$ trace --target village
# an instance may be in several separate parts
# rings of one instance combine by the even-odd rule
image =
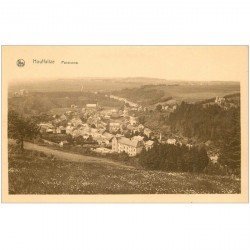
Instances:
[[[150,110],[150,107],[144,107],[123,97],[105,94],[105,98],[117,100],[122,104],[123,108],[109,108],[98,105],[98,103],[88,103],[83,107],[79,107],[73,103],[62,115],[54,114],[52,119],[48,122],[39,123],[40,131],[44,138],[50,138],[49,135],[54,134],[53,139],[57,135],[56,141],[59,146],[63,148],[68,146],[72,140],[79,144],[89,147],[94,152],[101,154],[120,153],[125,152],[131,157],[138,155],[144,147],[147,150],[151,149],[156,141],[160,143],[174,144],[181,143],[177,138],[168,138],[163,141],[161,133],[156,132],[140,123],[138,118],[132,111],[145,111]],[[173,112],[177,107],[176,103],[168,105],[162,106],[162,110],[168,110],[168,112]],[[47,139],[43,142],[50,143]],[[71,136],[69,141],[67,136],[65,135]],[[99,92],[95,92],[96,96]],[[188,147],[192,147],[189,143]]]
[[[55,138],[56,144],[62,148],[67,147],[73,140],[75,145],[83,145],[92,151],[99,154],[103,154],[120,153],[125,152],[131,157],[137,156],[143,149],[148,150],[152,148],[155,142],[166,144],[184,144],[189,148],[193,147],[193,145],[188,138],[181,138],[176,135],[163,139],[161,133],[154,131],[140,123],[138,118],[130,111],[145,111],[150,107],[143,107],[136,103],[121,97],[113,95],[105,95],[106,98],[114,99],[119,101],[123,104],[123,108],[105,108],[95,103],[89,103],[82,107],[72,104],[62,115],[54,114],[52,121],[39,123],[40,131],[44,138],[51,138],[50,134]],[[174,104],[161,106],[162,110],[167,110],[170,112],[174,112],[178,105]],[[222,107],[225,103],[225,98],[217,97],[210,104],[216,104]],[[211,161],[216,163],[218,158],[218,154],[211,153],[210,157]],[[44,142],[51,143],[49,139],[45,139]]]
[[[171,132],[165,133],[158,128],[155,132],[152,127],[148,127],[140,121],[139,114],[145,114],[150,111],[157,112],[158,105],[160,111],[168,115],[177,109],[179,104],[174,100],[170,100],[167,102],[156,105],[142,105],[126,98],[109,93],[104,93],[100,91],[96,91],[91,94],[97,97],[101,100],[105,99],[107,104],[113,100],[117,104],[112,107],[101,105],[95,100],[90,100],[83,105],[71,103],[67,108],[59,108],[60,112],[55,112],[50,115],[50,119],[45,121],[40,120],[39,125],[42,140],[45,144],[49,144],[64,148],[71,146],[84,148],[101,155],[126,153],[129,157],[134,157],[140,154],[143,149],[147,151],[152,148],[155,143],[178,145],[185,145],[189,148],[198,145],[195,139],[187,138]],[[234,102],[224,97],[217,96],[201,104],[204,108],[211,105],[217,105],[226,110],[238,105]],[[203,143],[207,150],[210,160],[216,165],[219,155],[216,148],[211,145],[211,140]],[[29,95],[29,92],[24,89],[14,93],[14,98],[18,98]]]
[[[73,140],[82,141],[89,145],[92,151],[102,154],[115,153],[120,153],[125,152],[131,157],[139,154],[144,147],[147,150],[153,147],[155,137],[153,131],[140,124],[137,117],[129,115],[129,110],[142,109],[138,105],[123,98],[121,101],[128,105],[124,105],[124,110],[114,109],[105,109],[96,103],[89,103],[84,107],[79,109],[76,105],[72,104],[70,108],[66,112],[61,115],[53,115],[53,119],[49,122],[39,124],[40,130],[46,139],[46,134],[65,135],[70,135]],[[65,147],[69,144],[69,140],[63,140],[58,143],[60,147]],[[111,95],[110,98],[117,98]]]

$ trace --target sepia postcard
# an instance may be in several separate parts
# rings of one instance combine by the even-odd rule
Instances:
[[[248,202],[248,46],[2,46],[2,202],[18,203],[33,202],[167,202],[203,203],[216,202]]]

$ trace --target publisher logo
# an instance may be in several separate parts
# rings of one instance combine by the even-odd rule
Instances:
[[[18,59],[16,64],[17,64],[18,67],[24,67],[25,65],[25,61],[22,59]]]

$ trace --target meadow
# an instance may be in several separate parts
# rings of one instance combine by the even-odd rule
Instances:
[[[235,85],[231,84],[225,85],[215,85],[209,84],[211,85],[175,85],[161,86],[153,87],[159,90],[163,90],[166,98],[170,96],[175,100],[178,102],[184,101],[189,102],[193,102],[200,101],[206,99],[212,98],[217,96],[222,97],[229,94],[239,93],[240,91],[240,85],[236,84]]]
[[[202,174],[184,173],[175,173],[159,171],[151,171],[137,168],[115,165],[96,161],[76,162],[61,160],[51,155],[47,155],[42,152],[27,150],[23,152],[18,152],[12,148],[9,153],[9,193],[12,194],[196,194],[198,193],[203,194],[240,193],[240,180],[232,179],[226,176],[218,176]]]

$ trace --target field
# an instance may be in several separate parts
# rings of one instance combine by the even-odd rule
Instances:
[[[240,92],[240,85],[236,83],[220,84],[199,84],[187,84],[165,85],[164,84],[158,85],[145,85],[140,87],[123,89],[118,91],[113,91],[114,95],[121,96],[140,104],[145,105],[151,105],[162,104],[166,103],[171,104],[180,103],[181,101],[190,102],[194,102],[201,101],[207,99],[214,98],[217,96],[222,97],[229,94],[234,94]]]
[[[178,102],[184,101],[189,102],[193,102],[200,101],[206,99],[212,98],[218,96],[222,97],[229,94],[239,93],[240,91],[240,85],[235,84],[235,85],[231,84],[227,85],[215,85],[209,84],[211,85],[181,85],[157,86],[152,88],[159,90],[163,90],[165,94],[165,97],[171,97]]]
[[[12,194],[168,194],[215,193],[240,193],[240,180],[233,180],[227,177],[217,176],[212,176],[203,174],[179,173],[170,173],[159,171],[151,171],[115,164],[110,164],[106,162],[92,161],[80,162],[56,158],[52,155],[30,150],[26,150],[22,153],[11,148],[9,155],[9,193]]]

